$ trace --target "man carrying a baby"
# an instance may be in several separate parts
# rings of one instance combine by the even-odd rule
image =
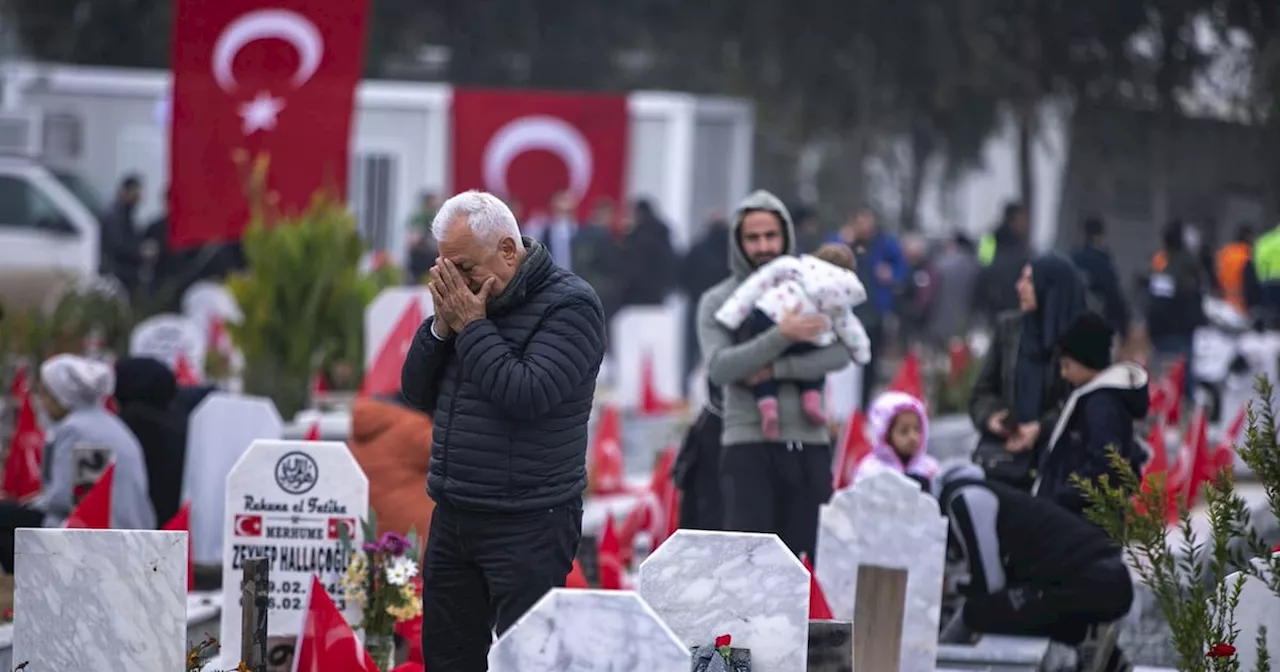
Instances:
[[[816,543],[818,508],[831,497],[831,452],[829,431],[822,410],[822,384],[827,374],[845,367],[854,356],[867,357],[866,335],[848,309],[865,299],[865,290],[838,256],[826,254],[835,264],[813,257],[794,257],[795,235],[789,213],[780,200],[766,191],[757,191],[743,200],[733,216],[729,260],[731,276],[703,294],[698,305],[698,334],[710,384],[724,388],[721,476],[725,530],[777,534],[796,553],[813,554]]]

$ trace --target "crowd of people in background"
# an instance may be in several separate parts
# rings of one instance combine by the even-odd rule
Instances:
[[[432,287],[442,319],[414,347],[437,349],[486,311],[474,267],[460,273],[450,259],[469,253],[443,237],[444,228],[491,210],[457,210],[466,199],[488,198],[503,205],[503,273],[493,272],[498,292],[520,267],[536,263],[539,275],[582,295],[588,285],[600,301],[599,348],[604,349],[603,325],[623,307],[664,305],[673,293],[688,298],[686,371],[705,366],[709,398],[687,436],[674,472],[683,493],[681,524],[686,527],[776,533],[794,552],[815,558],[818,509],[832,496],[832,439],[822,400],[824,377],[855,361],[863,366],[861,398],[867,410],[871,454],[855,469],[854,482],[886,470],[904,474],[936,497],[951,523],[953,552],[967,572],[964,606],[942,635],[961,642],[972,631],[1049,636],[1074,646],[1099,642],[1099,628],[1127,612],[1133,592],[1118,551],[1085,515],[1086,504],[1073,476],[1093,481],[1115,473],[1108,451],[1117,450],[1136,475],[1148,457],[1133,433],[1148,412],[1148,362],[1132,344],[1143,339],[1157,364],[1193,354],[1193,334],[1205,322],[1204,297],[1215,294],[1246,315],[1280,315],[1280,228],[1261,235],[1244,225],[1230,244],[1210,251],[1196,228],[1176,221],[1163,228],[1159,247],[1129,293],[1107,246],[1105,222],[1094,216],[1081,222],[1079,244],[1067,254],[1035,252],[1030,242],[1028,209],[1010,202],[995,228],[975,242],[958,232],[936,241],[886,230],[871,207],[858,208],[827,235],[811,207],[789,207],[770,193],[757,190],[729,214],[714,213],[682,256],[673,246],[669,227],[650,201],[592,203],[585,222],[569,194],[556,195],[548,212],[526,218],[522,205],[472,191],[445,202],[425,193],[409,228],[406,281],[454,279]],[[129,527],[152,527],[176,506],[176,492],[161,474],[181,472],[182,417],[171,372],[161,363],[124,359],[111,369],[79,359],[51,361],[41,370],[40,404],[62,436],[87,431],[114,452],[126,492],[115,498]],[[908,348],[942,352],[979,327],[991,336],[969,398],[969,416],[979,437],[970,465],[940,465],[927,455],[929,420],[924,401],[901,392],[879,392],[882,362]],[[103,273],[116,276],[135,296],[155,290],[161,278],[191,273],[192,262],[165,247],[163,219],[141,229],[133,218],[143,185],[127,176],[103,222]],[[65,515],[70,496],[0,510],[3,527],[44,524]],[[429,410],[438,395],[463,392],[411,388],[426,375],[407,364],[404,380],[412,406]],[[234,248],[198,260],[199,274],[216,274],[236,266]],[[66,489],[57,467],[65,459],[55,441],[46,475],[50,497]],[[1126,670],[1120,650],[1106,646],[1098,669]],[[584,377],[575,421],[585,425],[591,387]],[[98,412],[111,393],[122,404],[118,416]],[[536,423],[525,428],[534,443],[547,440]],[[563,444],[568,465],[582,440]],[[501,328],[518,331],[525,322],[497,320]],[[436,419],[460,427],[465,417]],[[1187,390],[1196,384],[1187,366]]]

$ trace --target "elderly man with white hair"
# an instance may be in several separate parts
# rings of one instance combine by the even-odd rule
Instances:
[[[111,499],[111,526],[120,529],[156,529],[156,517],[149,495],[148,478],[141,446],[128,427],[105,407],[105,401],[114,392],[115,376],[112,366],[75,355],[64,354],[50,358],[41,365],[39,382],[33,391],[46,436],[43,455],[41,492],[30,503],[0,502],[0,561],[8,572],[12,571],[14,530],[21,527],[55,527],[64,524],[85,492],[111,463],[116,466]]]
[[[495,629],[501,635],[551,588],[564,586],[581,538],[582,499],[586,484],[587,425],[605,345],[605,325],[601,303],[589,284],[555,264],[543,244],[521,235],[513,213],[497,196],[470,190],[443,202],[431,226],[441,254],[429,275],[436,314],[421,325],[408,352],[402,372],[402,393],[410,405],[432,416],[434,424],[427,490],[435,504],[423,565],[423,648],[427,670],[484,670]]]

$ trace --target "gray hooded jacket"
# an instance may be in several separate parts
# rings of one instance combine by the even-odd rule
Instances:
[[[744,198],[734,213],[729,251],[730,277],[705,292],[698,302],[697,323],[699,343],[705,359],[709,382],[724,389],[724,426],[722,441],[725,446],[767,442],[761,430],[761,420],[753,394],[740,381],[771,364],[774,376],[781,384],[778,398],[780,429],[778,443],[830,443],[827,426],[812,424],[803,413],[799,387],[786,381],[814,380],[845,367],[851,360],[850,351],[840,343],[796,355],[782,355],[792,344],[776,326],[749,340],[738,344],[734,333],[717,321],[714,315],[744,279],[755,271],[739,244],[739,230],[746,212],[761,210],[776,213],[784,222],[785,254],[795,254],[795,235],[790,215],[781,201],[769,192],[757,191]]]

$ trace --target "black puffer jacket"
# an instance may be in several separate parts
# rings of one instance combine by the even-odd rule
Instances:
[[[555,506],[580,497],[586,486],[587,427],[597,376],[606,345],[602,304],[587,282],[556,266],[542,245],[525,236],[527,255],[506,289],[488,303],[486,319],[476,320],[447,342],[438,340],[429,331],[434,317],[422,323],[406,356],[402,374],[402,392],[410,406],[431,415],[435,423],[427,489],[434,501],[472,510],[519,512]]]

